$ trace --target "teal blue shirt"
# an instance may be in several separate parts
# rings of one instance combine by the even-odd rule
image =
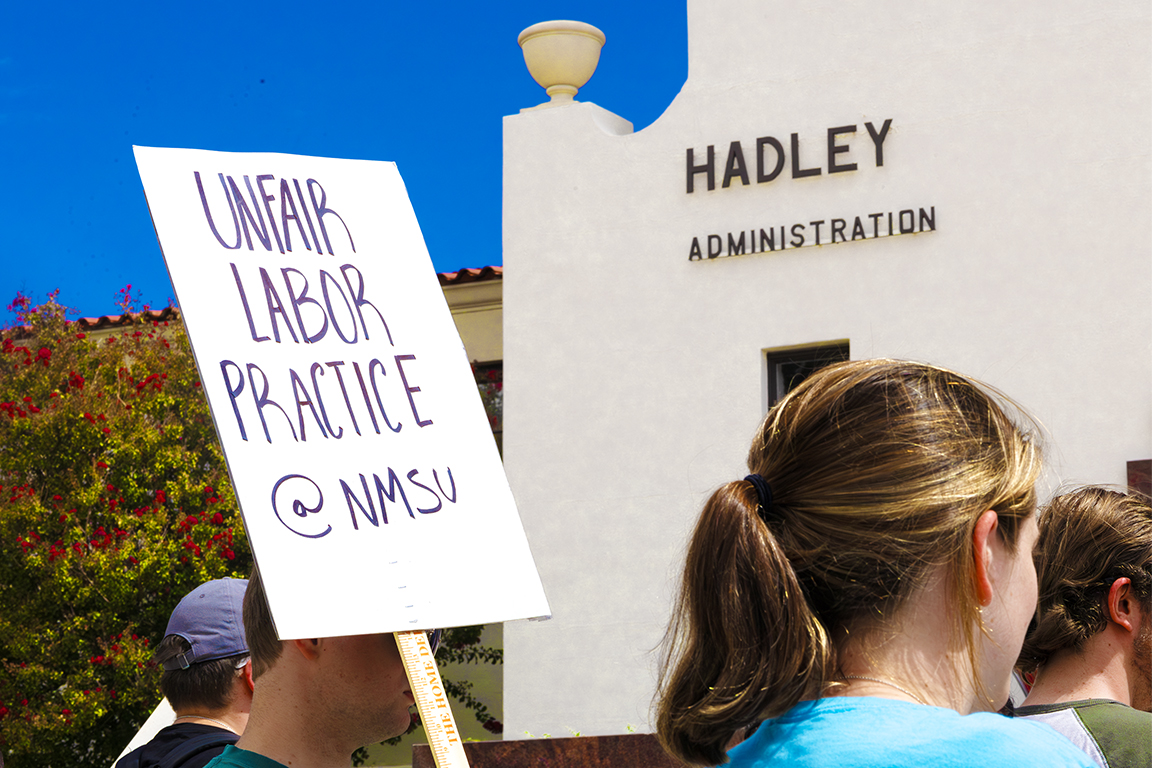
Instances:
[[[728,753],[733,768],[821,767],[850,768],[982,768],[995,765],[1009,765],[1015,768],[1095,768],[1091,758],[1049,727],[1023,720],[1015,720],[991,713],[978,713],[962,716],[954,710],[874,697],[834,697],[799,703],[781,717],[764,721],[753,735]]]
[[[256,753],[229,745],[224,752],[207,764],[204,768],[287,768],[282,763]]]

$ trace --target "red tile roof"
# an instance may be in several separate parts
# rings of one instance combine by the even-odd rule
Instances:
[[[502,280],[503,266],[487,266],[480,268],[467,268],[456,272],[438,273],[438,278],[441,286],[455,285],[492,280]]]
[[[171,306],[158,310],[149,310],[144,312],[79,318],[75,321],[78,327],[87,331],[94,331],[130,325],[139,320],[161,322],[166,321],[178,316],[179,309]],[[466,268],[455,272],[437,273],[440,286],[458,285],[493,280],[502,280],[503,266],[486,266],[481,268]],[[16,339],[28,334],[28,330],[22,326],[15,326],[11,329]]]
[[[178,316],[179,309],[172,307],[166,307],[160,310],[151,310],[135,313],[125,313],[118,315],[108,315],[97,317],[89,317],[79,318],[75,321],[78,327],[87,330],[95,331],[114,327],[127,326],[141,320],[149,322],[163,322]]]

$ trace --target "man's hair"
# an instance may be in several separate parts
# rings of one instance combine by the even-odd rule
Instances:
[[[254,566],[243,601],[243,618],[246,636],[252,659],[253,678],[257,679],[272,667],[280,656],[283,647],[278,635],[268,603],[258,568]]]
[[[1062,650],[1080,651],[1091,637],[1104,629],[1109,621],[1107,601],[1111,586],[1118,578],[1129,577],[1136,596],[1146,606],[1152,597],[1152,508],[1146,498],[1089,486],[1056,497],[1042,510],[1039,522],[1040,532],[1035,552],[1039,591],[1037,615],[1023,645],[1018,666],[1028,673],[1046,663],[1053,654]]]
[[[163,671],[160,683],[162,693],[176,710],[202,709],[211,713],[229,707],[233,698],[232,681],[238,675],[237,662],[248,657],[246,653],[192,664],[186,668],[177,668]],[[178,635],[169,635],[159,643],[153,655],[153,661],[159,665],[189,651],[191,647],[187,640]]]

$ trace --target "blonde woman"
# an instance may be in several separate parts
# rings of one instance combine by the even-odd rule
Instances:
[[[1092,766],[1087,756],[1050,729],[993,714],[1007,700],[1010,674],[1038,598],[1031,550],[1037,538],[1034,486],[1042,462],[1033,435],[1009,416],[1004,403],[985,388],[951,371],[916,363],[876,360],[841,364],[818,371],[770,411],[750,449],[747,478],[722,485],[706,503],[689,546],[681,594],[672,619],[658,702],[658,733],[668,752],[691,764],[822,766]],[[728,745],[753,728],[751,737],[726,753]]]

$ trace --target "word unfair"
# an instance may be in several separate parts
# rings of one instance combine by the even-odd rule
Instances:
[[[232,229],[227,240],[221,233],[212,214],[200,173],[194,170],[194,177],[208,224],[217,241],[226,249],[240,249],[242,238],[249,250],[255,250],[252,238],[253,233],[265,250],[272,251],[273,239],[281,255],[292,251],[291,230],[294,226],[306,249],[310,251],[315,243],[317,253],[335,254],[324,219],[325,216],[334,216],[344,228],[351,250],[356,251],[348,226],[336,211],[326,207],[327,195],[318,180],[308,178],[305,183],[309,195],[306,200],[299,180],[283,178],[279,180],[279,228],[272,204],[278,198],[266,189],[266,183],[276,189],[275,176],[269,173],[255,176],[256,188],[247,174],[242,177],[251,201],[251,208],[247,203],[234,177],[217,174],[232,219]],[[321,247],[316,229],[317,225],[325,245]],[[304,229],[306,225],[311,241]]]
[[[799,135],[793,132],[790,137],[790,153],[786,153],[782,143],[772,135],[755,139],[754,159],[757,184],[774,181],[783,171],[786,161],[790,157],[791,175],[793,179],[818,176],[826,169],[829,175],[857,170],[858,164],[854,162],[845,162],[839,156],[848,153],[851,147],[848,143],[841,143],[841,137],[858,132],[856,124],[827,128],[827,148],[826,165],[805,168],[801,157]],[[704,174],[709,192],[715,189],[717,172],[715,145],[707,145],[705,162],[697,163],[694,148],[686,149],[686,190],[688,194],[694,193],[696,176]],[[726,189],[737,179],[746,186],[751,184],[750,166],[742,143],[737,140],[730,143],[721,186]],[[884,165],[883,146],[893,120],[887,119],[878,130],[871,122],[864,123],[875,150],[875,166],[880,167]]]

